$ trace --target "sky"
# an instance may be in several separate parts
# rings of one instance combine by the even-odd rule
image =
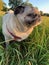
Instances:
[[[45,13],[49,13],[49,0],[29,0],[30,3],[34,5],[32,6],[39,7],[37,8]],[[7,5],[9,8],[8,4],[8,0],[3,0]],[[24,0],[24,1],[25,1],[26,0]]]

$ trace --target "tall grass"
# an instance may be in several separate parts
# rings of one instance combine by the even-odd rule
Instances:
[[[29,37],[25,40],[21,42],[17,42],[13,41],[15,42],[10,42],[10,43],[8,47],[8,54],[6,57],[6,48],[2,45],[5,43],[1,44],[0,45],[0,65],[6,65],[7,61],[8,62],[8,65],[49,65],[49,17],[42,17],[42,22],[39,26],[35,27],[34,31],[33,31]],[[2,41],[4,40],[1,30],[1,24],[0,25],[0,35],[1,33],[0,37],[0,41]],[[0,17],[0,23],[2,22],[2,18],[1,20],[2,17]],[[7,56],[9,59],[7,60]],[[0,42],[0,43],[1,43],[2,42]]]

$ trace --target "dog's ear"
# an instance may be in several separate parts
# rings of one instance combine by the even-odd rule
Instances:
[[[15,8],[14,13],[16,15],[20,13],[23,13],[24,12],[24,8],[26,7],[23,6],[19,6]]]

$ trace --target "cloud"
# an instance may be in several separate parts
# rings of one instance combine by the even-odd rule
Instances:
[[[42,13],[49,13],[49,7],[46,6],[39,9],[40,10],[44,12]]]

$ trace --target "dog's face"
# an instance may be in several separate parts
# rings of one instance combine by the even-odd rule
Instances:
[[[19,6],[15,9],[14,13],[25,25],[26,23],[26,26],[30,27],[32,25],[38,25],[36,24],[40,23],[41,18],[40,13],[37,8],[29,6]]]

